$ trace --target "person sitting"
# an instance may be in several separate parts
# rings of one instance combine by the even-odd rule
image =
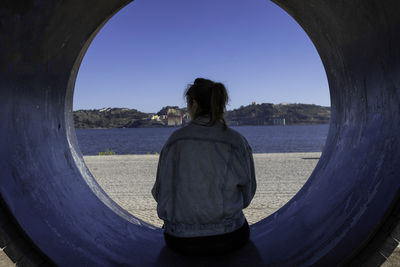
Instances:
[[[163,147],[159,159],[157,170],[156,180],[152,190],[152,194],[157,203],[157,211],[159,218],[164,221],[164,238],[167,246],[176,251],[187,254],[216,255],[227,253],[243,246],[249,239],[250,229],[242,210],[249,205],[256,191],[256,180],[252,150],[247,141],[241,134],[227,126],[224,117],[228,96],[227,90],[223,84],[202,78],[198,78],[186,90],[187,109],[191,119],[189,124],[173,132]]]

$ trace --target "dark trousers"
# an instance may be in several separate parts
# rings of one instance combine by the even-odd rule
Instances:
[[[243,246],[249,239],[249,235],[250,231],[249,226],[246,220],[242,227],[230,233],[218,235],[185,238],[181,237],[176,237],[168,234],[164,232],[164,236],[167,246],[176,251],[184,254],[191,255],[219,255],[227,253],[239,248]]]

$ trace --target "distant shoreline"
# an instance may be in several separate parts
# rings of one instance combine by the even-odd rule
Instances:
[[[300,123],[296,124],[276,125],[228,125],[228,127],[254,127],[279,127],[302,126],[321,125],[328,125],[331,123]],[[107,127],[101,128],[102,127],[94,128],[74,128],[77,130],[88,130],[88,129],[92,130],[96,130],[115,129],[135,129],[152,128],[150,129],[159,128],[180,128],[185,126],[187,125],[183,125],[181,126],[165,126],[145,127],[115,127],[105,128]]]
[[[178,126],[184,125],[190,122],[190,116],[186,108],[180,108],[177,106],[166,106],[156,113],[145,113],[135,109],[119,108],[106,108],[98,110],[78,110],[73,112],[74,122],[75,127],[83,129],[94,128],[152,128]],[[250,126],[257,125],[261,126],[268,125],[295,125],[324,124],[329,123],[331,113],[330,108],[311,104],[278,104],[266,103],[258,104],[254,101],[252,104],[232,110],[226,111],[225,115],[225,119],[228,125],[235,126]]]

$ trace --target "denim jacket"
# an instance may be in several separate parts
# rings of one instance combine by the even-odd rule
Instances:
[[[218,122],[212,126],[208,126],[209,117],[202,116],[191,121],[188,125],[177,130],[169,137],[160,154],[157,171],[156,181],[152,190],[152,194],[157,202],[157,212],[160,219],[164,220],[164,229],[166,233],[180,237],[191,237],[223,234],[231,232],[241,227],[245,220],[242,210],[249,205],[256,191],[256,181],[252,151],[246,139],[239,133],[229,128],[224,131],[222,122]]]

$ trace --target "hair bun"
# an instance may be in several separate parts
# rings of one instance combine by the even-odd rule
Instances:
[[[224,113],[226,108],[226,104],[228,100],[228,95],[227,91],[225,87],[222,83],[212,81],[208,79],[202,78],[196,78],[193,84],[188,87],[185,92],[185,96],[187,97],[188,104],[191,105],[191,99],[195,100],[198,104],[198,109],[196,112],[195,117],[202,115],[210,115],[210,125],[214,124],[220,120],[224,123],[224,127],[226,130],[226,123],[224,119]]]
[[[216,82],[218,83],[214,83],[214,88],[219,89],[224,89],[225,87],[222,83]]]

